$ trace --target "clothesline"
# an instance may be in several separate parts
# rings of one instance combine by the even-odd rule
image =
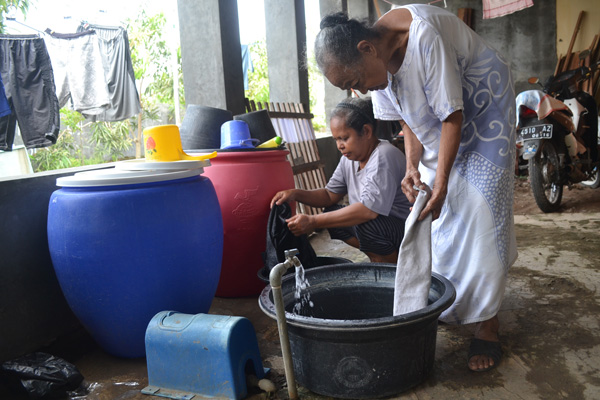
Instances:
[[[13,17],[7,17],[5,18],[9,21],[15,22],[30,29],[39,32],[37,33],[41,33],[43,32],[39,30],[21,22],[17,20]]]

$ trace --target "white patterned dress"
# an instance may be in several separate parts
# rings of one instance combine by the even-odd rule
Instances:
[[[484,321],[496,315],[502,303],[508,269],[517,258],[512,207],[515,151],[515,131],[514,90],[509,66],[499,54],[454,15],[438,7],[423,5],[405,6],[413,16],[405,58],[402,65],[396,74],[388,76],[389,83],[386,89],[372,93],[375,117],[384,120],[404,120],[424,147],[419,168],[422,181],[432,187],[435,178],[440,142],[442,121],[455,111],[462,110],[463,118],[460,147],[449,178],[447,196],[439,219],[432,226],[433,270],[450,280],[456,288],[457,298],[453,305],[440,316],[441,321],[463,324]]]

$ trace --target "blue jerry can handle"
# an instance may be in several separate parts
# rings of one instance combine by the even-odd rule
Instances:
[[[158,324],[159,328],[166,330],[179,331],[183,330],[189,326],[192,322],[195,316],[195,315],[186,314],[180,313],[173,311],[168,311],[163,315]]]

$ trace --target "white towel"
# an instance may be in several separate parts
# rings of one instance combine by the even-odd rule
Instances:
[[[428,297],[431,280],[432,261],[431,244],[431,232],[432,216],[430,212],[421,222],[417,220],[422,210],[425,206],[431,194],[430,188],[425,185],[424,189],[415,188],[419,193],[405,224],[405,230],[403,240],[400,246],[395,282],[394,305],[393,315],[404,314],[424,308],[428,303]]]
[[[529,7],[533,6],[533,0],[483,0],[483,19],[490,19],[499,17],[513,13]]]

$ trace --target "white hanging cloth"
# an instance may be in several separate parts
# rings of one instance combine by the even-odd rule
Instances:
[[[415,188],[419,193],[405,224],[405,231],[403,240],[400,246],[396,272],[393,315],[400,315],[419,310],[427,306],[431,281],[432,261],[432,247],[431,232],[432,216],[430,212],[421,222],[417,220],[431,195],[431,189],[425,185],[424,189]]]

